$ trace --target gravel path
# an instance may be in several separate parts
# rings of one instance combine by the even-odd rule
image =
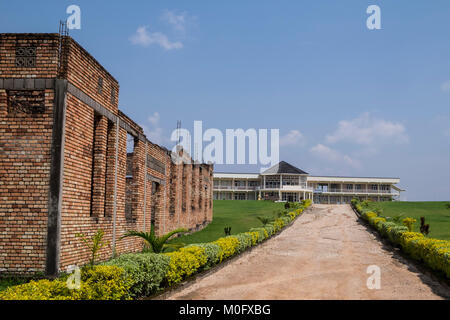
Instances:
[[[197,279],[186,286],[163,297],[169,299],[284,299],[448,299],[450,295],[448,288],[419,271],[405,259],[388,249],[360,222],[348,205],[313,205],[313,207],[296,220],[293,225],[274,238],[248,252],[217,271]],[[381,271],[381,289],[368,289],[366,283],[369,276],[366,268],[371,265],[378,265]]]

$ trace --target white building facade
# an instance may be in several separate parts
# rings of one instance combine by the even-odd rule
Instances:
[[[341,204],[350,203],[351,199],[356,197],[362,200],[383,201],[399,200],[401,189],[395,185],[400,182],[400,178],[358,177],[318,176],[312,176],[302,170],[295,167],[286,162],[282,161],[260,174],[254,173],[214,173],[214,183],[213,196],[215,200],[267,200],[297,202],[306,199],[311,199],[314,203],[331,204]]]

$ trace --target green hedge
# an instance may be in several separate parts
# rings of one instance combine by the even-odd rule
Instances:
[[[153,253],[137,253],[133,254],[124,254],[119,257],[104,263],[103,265],[116,266],[124,269],[126,275],[130,278],[132,283],[130,289],[131,294],[134,296],[147,296],[159,289],[160,285],[168,271],[170,260],[169,256]]]
[[[35,281],[20,285],[10,287],[0,293],[0,300],[121,300],[130,299],[132,295],[130,290],[132,285],[131,279],[125,275],[125,269],[115,266],[96,266],[82,268],[81,273],[81,288],[70,290],[66,284],[67,276],[51,281],[46,279]]]
[[[70,290],[66,283],[68,275],[52,281],[46,280],[32,281],[26,284],[9,287],[0,293],[0,300],[117,300],[131,299],[150,295],[165,287],[179,283],[195,273],[212,267],[219,263],[256,245],[276,234],[292,221],[311,205],[311,200],[306,200],[300,205],[295,205],[292,211],[287,214],[260,228],[252,228],[247,232],[220,238],[213,242],[207,243],[192,244],[173,252],[161,254],[149,253],[124,254],[119,257],[90,268],[86,267],[81,270],[81,288]]]
[[[392,243],[401,247],[403,251],[415,259],[423,262],[433,269],[444,274],[450,279],[450,241],[430,238],[425,237],[422,233],[410,232],[406,226],[400,225],[390,221],[386,221],[384,217],[379,217],[377,213],[370,211],[365,204],[356,199],[352,199],[351,203],[354,208],[361,214],[362,218],[369,222],[382,236],[388,239]]]

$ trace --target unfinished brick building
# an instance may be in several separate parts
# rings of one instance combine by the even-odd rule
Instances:
[[[89,53],[70,37],[57,34],[0,34],[0,274],[45,272],[49,275],[55,275],[70,265],[82,265],[88,261],[89,253],[75,234],[82,233],[91,237],[99,228],[104,231],[108,246],[102,249],[100,256],[103,260],[111,257],[113,253],[135,252],[142,249],[142,242],[136,238],[118,239],[128,230],[149,231],[152,221],[160,235],[181,226],[191,230],[200,229],[212,220],[212,164],[175,164],[171,159],[172,152],[149,141],[144,134],[143,129],[118,109],[119,84]],[[126,151],[132,148],[132,153]]]

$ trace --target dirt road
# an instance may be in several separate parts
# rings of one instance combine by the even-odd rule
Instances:
[[[383,244],[363,225],[359,223],[357,218],[348,205],[315,205],[295,221],[293,225],[279,235],[233,261],[218,271],[196,280],[191,284],[164,297],[168,299],[325,299],[436,299],[449,298],[450,294],[447,288],[419,271],[396,253],[383,248]],[[380,289],[368,289],[367,280],[371,275],[366,272],[369,265],[379,266],[381,273]]]

